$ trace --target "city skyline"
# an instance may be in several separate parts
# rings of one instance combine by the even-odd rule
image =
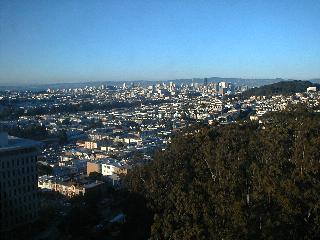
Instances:
[[[224,1],[188,3],[183,4],[176,1],[149,2],[145,1],[106,2],[94,1],[87,2],[79,1],[57,1],[53,2],[31,1],[27,3],[16,1],[0,1],[0,85],[38,84],[72,82],[126,80],[163,80],[213,76],[243,78],[285,78],[306,80],[320,77],[320,45],[320,25],[318,14],[320,7],[320,1],[269,1],[264,3],[255,1]]]

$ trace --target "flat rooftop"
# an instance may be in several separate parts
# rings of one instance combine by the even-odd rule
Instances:
[[[8,136],[8,142],[6,145],[2,146],[0,146],[0,152],[15,150],[20,149],[36,147],[40,147],[42,144],[41,142],[27,139],[20,138],[12,136]]]

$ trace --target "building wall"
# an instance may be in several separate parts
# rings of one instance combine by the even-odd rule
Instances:
[[[102,182],[89,186],[76,184],[76,183],[65,182],[45,181],[40,183],[39,182],[39,187],[43,189],[47,189],[58,192],[63,195],[70,198],[77,196],[82,196],[86,194],[89,194],[93,192],[101,190],[101,188],[103,184]]]
[[[127,169],[114,166],[110,164],[102,164],[102,175],[106,176],[110,176],[114,174],[127,174]]]
[[[102,164],[102,175],[105,176],[109,176],[113,174],[114,170],[114,166],[107,164]]]
[[[115,168],[114,171],[114,173],[118,175],[122,174],[126,175],[128,173],[128,169],[126,168]]]
[[[2,151],[0,157],[0,231],[2,232],[11,230],[18,226],[34,221],[38,215],[38,208],[37,183],[37,149],[33,148],[28,148],[26,149],[20,149],[7,151]]]
[[[92,172],[96,172],[100,173],[102,172],[101,169],[101,164],[99,164],[91,162],[87,162],[87,175],[88,175]]]
[[[98,147],[98,146],[97,142],[86,141],[85,144],[85,148],[90,149],[97,149]]]

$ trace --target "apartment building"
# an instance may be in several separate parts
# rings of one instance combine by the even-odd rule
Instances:
[[[20,226],[32,222],[37,218],[38,214],[37,178],[37,156],[39,152],[40,143],[35,141],[8,136],[8,133],[1,132],[0,135],[0,232],[2,233],[11,231]]]
[[[105,158],[107,159],[100,159],[96,161],[91,162],[87,162],[87,175],[90,175],[91,172],[96,172],[100,173],[104,176],[110,176],[116,174],[116,175],[123,174],[127,174],[127,170],[128,170],[127,166],[126,166],[119,162],[114,159],[110,158]]]
[[[38,184],[39,189],[48,190],[58,192],[63,195],[70,198],[77,196],[82,196],[96,192],[97,193],[101,190],[104,184],[104,182],[100,181],[72,181],[70,180],[64,181],[53,176],[48,176],[46,175],[39,177]]]

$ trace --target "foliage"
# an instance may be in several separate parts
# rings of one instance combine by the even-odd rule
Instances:
[[[90,232],[90,228],[99,222],[99,213],[97,212],[97,208],[83,204],[75,204],[71,209],[69,213],[65,216],[59,226],[60,231],[66,236],[71,235],[73,240],[74,239],[88,239],[89,237]]]
[[[58,132],[57,136],[59,140],[59,144],[64,145],[62,144],[66,144],[68,142],[68,138],[67,133],[65,129],[63,129],[59,131]]]
[[[295,80],[293,81],[284,81],[267,85],[257,88],[253,88],[246,91],[241,95],[245,98],[249,98],[251,96],[270,96],[280,94],[285,95],[292,94],[300,92],[306,92],[306,88],[313,86],[317,86],[318,89],[320,86],[319,84],[314,84],[308,81],[301,81]]]
[[[37,165],[37,172],[39,176],[46,175],[52,175],[53,169],[52,167],[48,165],[44,165],[44,164],[38,162]]]
[[[25,138],[37,140],[42,140],[47,138],[49,134],[44,126],[42,126],[35,124],[31,124],[24,127],[25,128],[19,127],[14,127],[16,128],[9,129],[8,134],[14,136],[22,138]]]
[[[136,168],[128,174],[125,182],[133,200],[127,203],[126,213],[129,218],[125,227],[131,234],[131,239],[316,239],[320,234],[320,115],[301,110],[269,115],[263,120],[263,124],[253,123],[243,123],[212,127],[200,127],[191,129],[182,133],[176,137],[166,151],[157,153],[154,160],[151,164]],[[139,229],[139,237],[133,234]]]
[[[102,174],[97,172],[90,172],[89,176],[87,177],[91,180],[95,180],[93,181],[99,180],[100,182],[102,178]]]

